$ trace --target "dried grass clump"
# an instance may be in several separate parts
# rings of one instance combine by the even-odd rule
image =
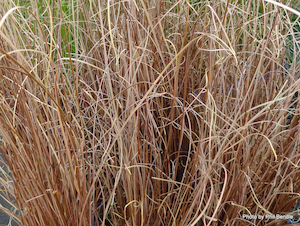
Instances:
[[[300,192],[299,169],[299,123],[298,96],[294,94],[299,90],[299,63],[295,61],[290,65],[285,65],[286,38],[292,37],[294,45],[298,45],[293,27],[298,20],[291,20],[292,16],[300,14],[292,10],[292,2],[284,0],[281,5],[272,1],[139,1],[45,1],[41,3],[31,0],[21,2],[8,0],[1,3],[0,16],[0,130],[4,140],[1,150],[13,173],[15,198],[22,215],[10,214],[26,225],[243,225],[274,225],[284,220],[263,221],[242,219],[243,214],[285,214],[292,208],[297,200]]]

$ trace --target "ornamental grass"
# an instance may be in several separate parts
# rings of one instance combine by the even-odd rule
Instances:
[[[114,225],[156,225],[279,225],[287,222],[283,219],[267,220],[248,220],[242,215],[290,214],[296,217],[297,211],[290,212],[299,198],[300,187],[299,118],[299,73],[298,32],[299,14],[295,1],[252,0],[224,1],[212,0],[121,1],[113,0],[56,0],[43,1],[27,0],[7,0],[0,2],[0,133],[3,138],[0,149],[11,172],[11,178],[1,180],[7,189],[7,180],[13,181],[13,190],[10,194],[16,201],[14,212],[0,207],[22,225]]]

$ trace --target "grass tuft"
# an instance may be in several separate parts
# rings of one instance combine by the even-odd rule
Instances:
[[[300,191],[299,172],[299,87],[298,36],[297,28],[300,15],[293,2],[284,0],[279,3],[271,0],[261,1],[144,1],[82,1],[24,1],[8,0],[0,3],[0,132],[3,138],[0,149],[11,170],[12,175],[2,170],[14,184],[12,193],[17,203],[11,214],[24,225],[271,225],[285,222],[281,220],[260,220],[250,221],[243,218],[243,214],[284,214],[289,212],[298,200]]]

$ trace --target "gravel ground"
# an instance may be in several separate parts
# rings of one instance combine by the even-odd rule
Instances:
[[[3,225],[9,225],[16,226],[21,225],[16,222],[17,221],[12,220],[10,216],[5,213],[5,212],[0,210],[0,226]],[[5,196],[5,194],[1,191],[2,189],[1,187],[0,194],[0,204],[5,208],[10,209],[8,210],[13,210],[13,208],[1,195]],[[4,168],[5,170],[6,166],[3,163],[2,153],[1,155],[0,153],[0,167]],[[1,177],[4,175],[0,175]]]
[[[300,210],[300,198],[297,203],[291,211],[292,212],[298,210],[298,214],[299,214]],[[297,215],[292,221],[295,225],[295,223],[300,223],[300,215]]]

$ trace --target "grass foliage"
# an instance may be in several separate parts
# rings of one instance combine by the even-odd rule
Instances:
[[[298,44],[297,33],[294,28],[299,22],[298,15],[287,6],[294,7],[293,2],[284,0],[281,5],[269,0],[264,1],[172,0],[161,1],[133,0],[128,1],[40,0],[8,0],[0,2],[0,127],[3,138],[1,150],[12,171],[14,182],[14,196],[22,215],[9,213],[26,225],[269,225],[285,222],[281,220],[266,221],[242,219],[242,214],[283,214],[290,211],[299,197],[300,187],[299,172],[299,109],[297,92],[299,88],[297,52],[289,55],[288,68],[286,55],[288,43],[295,51]]]

